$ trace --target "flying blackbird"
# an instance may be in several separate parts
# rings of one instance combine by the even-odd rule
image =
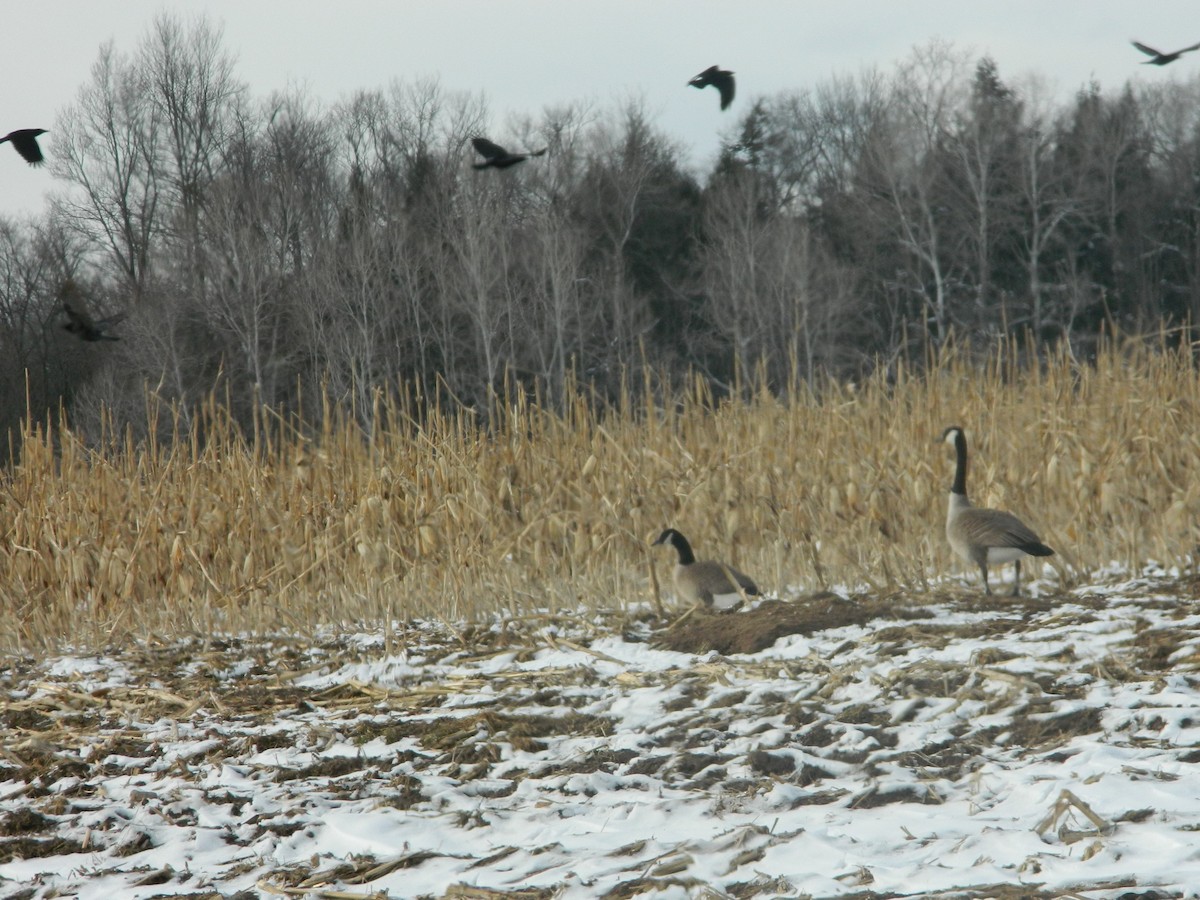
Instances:
[[[36,129],[21,129],[13,131],[0,138],[0,143],[10,142],[20,155],[31,165],[39,165],[45,160],[36,138],[41,135],[48,132],[44,129]]]
[[[60,298],[63,303],[63,309],[69,319],[62,327],[83,341],[94,342],[103,340],[118,341],[119,337],[107,333],[106,329],[125,318],[125,314],[121,313],[101,319],[93,319],[87,310],[82,297],[74,281],[68,278],[60,291]]]
[[[503,169],[524,161],[531,157],[536,157],[544,155],[548,148],[526,153],[511,153],[504,148],[483,137],[472,138],[472,143],[476,152],[484,158],[484,162],[477,162],[473,164],[475,169],[481,169],[491,167]]]
[[[726,109],[733,101],[735,93],[735,83],[732,71],[720,69],[717,65],[713,65],[691,79],[688,84],[697,88],[703,88],[711,85],[716,87],[720,93],[722,110]]]
[[[1200,43],[1198,43],[1171,53],[1164,53],[1137,41],[1132,41],[1133,46],[1153,58],[1145,61],[1143,64],[1151,64],[1159,66],[1166,65],[1178,59],[1185,53],[1200,49]]]

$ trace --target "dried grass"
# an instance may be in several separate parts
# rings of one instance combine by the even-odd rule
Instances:
[[[0,649],[36,654],[68,644],[96,647],[238,632],[314,633],[323,627],[423,619],[454,621],[661,600],[669,559],[646,542],[666,524],[683,529],[701,554],[717,555],[788,597],[849,584],[885,598],[903,590],[920,602],[932,578],[953,568],[941,527],[952,459],[936,441],[946,424],[963,424],[973,447],[971,488],[976,503],[1004,506],[1025,517],[1060,554],[1050,560],[1067,584],[1105,563],[1191,563],[1197,545],[1200,502],[1197,370],[1188,353],[1129,343],[1105,348],[1086,366],[1062,354],[1026,370],[1005,350],[982,368],[948,350],[920,378],[904,370],[857,385],[827,385],[781,398],[760,391],[747,400],[715,402],[701,383],[668,400],[653,373],[617,407],[600,413],[579,389],[556,415],[523,396],[497,402],[489,427],[468,410],[433,408],[416,423],[412,397],[379,398],[369,436],[333,407],[320,434],[307,435],[265,410],[252,434],[239,433],[217,402],[192,430],[160,410],[161,429],[178,437],[143,445],[110,433],[91,437],[32,425],[25,436],[22,460],[5,475],[0,496],[0,565],[5,573]]]

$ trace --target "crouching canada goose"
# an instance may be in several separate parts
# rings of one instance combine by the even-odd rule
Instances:
[[[978,565],[981,571],[986,593],[991,593],[988,581],[988,565],[1014,562],[1015,574],[1012,596],[1020,594],[1020,560],[1026,556],[1043,557],[1053,555],[1054,551],[1040,541],[1037,535],[1014,515],[1005,511],[972,507],[966,493],[967,451],[965,435],[961,427],[953,426],[945,430],[942,441],[955,447],[957,459],[955,477],[949,496],[946,526],[947,538],[953,550],[962,558]]]
[[[714,561],[697,561],[688,540],[676,529],[665,529],[654,542],[653,546],[670,543],[678,553],[678,562],[674,571],[674,583],[679,596],[693,604],[702,603],[708,607],[727,608],[733,605],[743,595],[759,596],[760,591],[752,579],[730,566]]]

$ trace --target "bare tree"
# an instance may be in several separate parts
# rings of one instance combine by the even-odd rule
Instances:
[[[360,93],[336,110],[335,128],[345,139],[347,174],[336,227],[326,238],[308,309],[311,335],[321,351],[313,354],[315,379],[328,376],[340,396],[354,397],[361,415],[369,415],[369,392],[393,380],[415,375],[428,392],[436,391],[439,377],[457,386],[476,385],[475,343],[463,337],[470,330],[461,300],[458,264],[465,202],[460,195],[469,136],[478,133],[485,111],[480,97],[443,91],[435,80],[410,84],[395,82],[386,93]]]
[[[759,178],[751,171],[727,175],[710,187],[705,218],[706,247],[703,268],[703,280],[709,316],[717,327],[732,343],[734,361],[740,368],[739,376],[743,385],[750,386],[752,370],[758,358],[763,325],[758,314],[759,299],[768,289],[765,269],[771,250],[771,221],[760,199]]]
[[[635,359],[639,340],[649,331],[652,323],[649,309],[638,291],[633,271],[640,238],[644,235],[656,204],[664,198],[656,195],[670,187],[662,182],[670,176],[676,154],[664,137],[654,131],[641,105],[631,101],[618,114],[619,118],[601,123],[592,133],[592,148],[589,172],[577,195],[576,207],[599,244],[598,260],[603,262],[594,272],[601,284],[599,295],[608,299],[606,315],[609,364],[614,370]]]
[[[162,130],[163,163],[160,167],[163,183],[170,188],[176,219],[172,237],[182,243],[189,289],[196,289],[200,269],[199,216],[205,189],[220,168],[225,150],[234,133],[234,111],[246,88],[234,75],[234,58],[222,47],[222,29],[201,16],[187,23],[165,11],[156,17],[140,50],[137,64],[145,99],[154,110],[156,123]]]
[[[31,235],[12,220],[0,219],[0,351],[3,361],[0,365],[0,394],[5,398],[0,408],[0,435],[12,436],[28,402],[35,408],[45,405],[50,398],[51,384],[55,380],[47,345],[47,327],[53,327],[54,308],[43,292],[51,279],[47,277],[46,260],[37,251]]]
[[[985,57],[977,64],[968,102],[954,117],[956,123],[946,141],[950,157],[954,162],[951,184],[957,188],[952,195],[956,201],[950,205],[952,210],[959,210],[964,225],[962,233],[971,258],[978,321],[996,325],[996,318],[991,314],[993,270],[1000,243],[1012,232],[1015,223],[1017,142],[1021,105],[1012,89],[1003,83],[993,60]]]
[[[108,270],[118,275],[134,305],[140,302],[154,257],[156,241],[160,233],[160,149],[157,111],[143,93],[141,78],[135,66],[115,53],[111,43],[103,45],[91,73],[91,81],[81,89],[76,101],[56,123],[56,152],[51,164],[54,174],[74,189],[54,198],[53,214],[109,260]]]
[[[1116,98],[1106,98],[1095,84],[1077,94],[1073,108],[1065,115],[1057,136],[1057,156],[1078,206],[1067,236],[1073,241],[1079,272],[1104,288],[1102,303],[1094,303],[1081,324],[1095,330],[1107,319],[1134,330],[1156,327],[1163,309],[1159,274],[1162,256],[1154,248],[1156,186],[1151,158],[1149,134],[1144,123],[1139,98],[1128,85]]]
[[[1169,314],[1180,319],[1189,318],[1195,328],[1200,322],[1200,187],[1195,176],[1197,161],[1200,156],[1200,75],[1185,80],[1162,82],[1141,87],[1137,96],[1144,115],[1150,157],[1164,190],[1162,196],[1156,199],[1158,227],[1147,256],[1155,261],[1159,274],[1158,281],[1169,295],[1166,299]]]
[[[818,85],[814,90],[815,124],[819,137],[816,182],[818,195],[823,196],[851,190],[863,157],[875,136],[888,122],[889,93],[883,77],[875,69],[866,69],[856,77],[836,76]]]
[[[819,371],[834,369],[843,360],[846,338],[861,336],[858,303],[851,288],[852,282],[828,255],[820,250],[803,218],[774,208],[761,200],[758,175],[744,172],[724,176],[711,188],[705,216],[706,248],[703,271],[708,318],[731,340],[740,368],[740,380],[747,389],[752,385],[751,374],[760,363],[764,364],[776,390],[786,387],[793,370],[810,379]]]
[[[312,377],[326,381],[334,397],[350,401],[363,426],[373,428],[371,399],[375,391],[407,375],[416,374],[425,386],[432,384],[433,362],[428,356],[435,352],[423,304],[422,281],[424,248],[404,215],[387,216],[361,206],[367,199],[359,195],[356,215],[344,221],[337,239],[327,242],[305,280],[304,310],[307,314],[307,337],[316,369]]]
[[[602,320],[600,299],[594,292],[594,279],[586,274],[587,234],[558,207],[546,205],[530,225],[526,251],[520,256],[529,286],[529,302],[518,306],[517,313],[529,346],[536,375],[546,381],[555,400],[562,400],[572,364],[593,349],[596,332]]]
[[[1046,287],[1043,276],[1047,256],[1054,247],[1061,247],[1061,228],[1076,212],[1076,202],[1067,190],[1062,167],[1057,163],[1055,135],[1050,123],[1052,115],[1045,108],[1045,93],[1039,82],[1028,82],[1023,92],[1027,98],[1019,140],[1019,179],[1021,223],[1017,243],[1026,274],[1030,306],[1030,325],[1035,335],[1043,336],[1046,328],[1052,324],[1065,325],[1047,302]]]
[[[471,183],[465,184],[456,198],[453,215],[442,222],[443,259],[435,266],[442,301],[466,323],[471,352],[459,359],[474,358],[474,373],[460,365],[457,370],[462,378],[456,385],[478,401],[485,400],[498,385],[506,364],[512,360],[512,306],[507,295],[510,264],[510,219],[505,197],[507,185],[482,176]]]
[[[892,227],[899,242],[911,259],[906,288],[919,296],[937,341],[945,341],[950,325],[950,291],[954,273],[947,216],[940,200],[944,169],[940,156],[952,117],[963,106],[963,59],[945,44],[936,41],[915,50],[911,58],[899,67],[892,96],[892,123],[888,133],[877,132],[870,148],[874,170],[881,178],[881,184],[890,203]]]

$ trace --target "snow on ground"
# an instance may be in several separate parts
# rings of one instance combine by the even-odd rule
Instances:
[[[0,672],[0,897],[257,897],[268,893],[349,897],[809,897],[982,896],[1195,897],[1200,876],[1200,610],[1194,579],[1153,572],[1142,577],[1024,601],[987,601],[969,590],[868,600],[827,595],[669,624],[623,618],[551,617],[469,628],[415,626],[400,630],[389,648],[377,635],[352,635],[305,646],[291,639],[198,642],[105,656],[9,661]],[[789,615],[806,604],[821,627],[796,628],[753,653],[703,650],[703,641],[772,614]],[[679,635],[699,621],[711,630],[693,649],[679,649]]]

